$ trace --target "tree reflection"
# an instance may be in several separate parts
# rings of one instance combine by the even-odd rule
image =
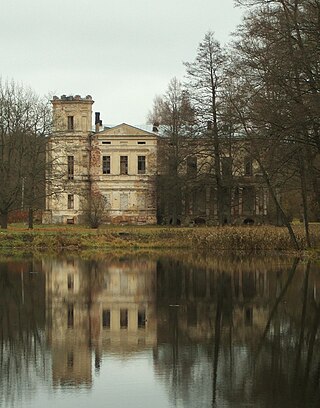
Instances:
[[[31,390],[35,390],[38,378],[46,378],[48,367],[44,332],[45,314],[45,307],[44,279],[36,264],[31,261],[18,263],[8,262],[0,262],[0,325],[1,329],[0,348],[0,400],[6,405],[13,404],[17,398],[21,399],[23,395],[30,394]]]
[[[319,331],[320,317],[320,279],[318,267],[310,263],[302,263],[297,260],[236,257],[192,257],[176,255],[158,258],[116,258],[84,259],[67,256],[43,259],[38,265],[32,261],[17,263],[0,263],[0,325],[1,329],[0,370],[0,401],[8,405],[24,395],[26,390],[35,392],[40,376],[55,387],[90,388],[94,380],[92,364],[98,376],[106,356],[110,353],[120,359],[131,359],[137,352],[153,350],[153,359],[156,378],[164,384],[173,405],[194,408],[248,406],[280,408],[288,406],[295,408],[312,408],[319,405],[320,353]]]
[[[165,379],[172,398],[175,402],[182,400],[185,406],[196,407],[240,406],[245,405],[281,407],[288,406],[303,408],[315,406],[319,401],[319,383],[320,371],[318,330],[320,321],[318,293],[320,286],[320,281],[316,267],[310,264],[300,265],[296,258],[290,266],[277,261],[265,263],[222,261],[207,262],[207,267],[191,265],[186,261],[171,260],[158,261],[157,278],[158,345],[155,355],[155,369],[160,378]]]

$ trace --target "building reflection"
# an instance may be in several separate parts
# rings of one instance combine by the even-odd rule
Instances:
[[[155,293],[156,262],[148,260],[136,260],[124,259],[120,260],[84,261],[78,258],[62,258],[43,261],[43,268],[46,274],[47,310],[47,335],[52,351],[52,362],[53,382],[54,386],[92,386],[92,377],[91,356],[93,350],[95,354],[95,369],[99,370],[103,354],[109,353],[128,354],[156,346]]]
[[[165,341],[165,336],[170,334],[166,323],[175,305],[178,316],[179,329],[184,333],[186,340],[199,341],[214,337],[214,320],[216,316],[217,299],[222,293],[223,299],[224,318],[228,320],[228,324],[233,327],[233,337],[239,339],[252,338],[252,333],[257,337],[266,324],[270,307],[270,291],[273,291],[272,284],[272,271],[276,271],[278,265],[265,265],[260,267],[255,264],[247,265],[236,263],[232,267],[219,263],[215,263],[206,267],[195,267],[180,261],[164,260],[158,263],[157,280],[158,331],[163,338],[159,341]]]
[[[253,372],[260,376],[259,383],[266,381],[263,388],[268,389],[269,379],[293,376],[296,366],[305,367],[305,356],[312,353],[303,339],[312,337],[313,317],[313,305],[319,303],[318,295],[320,286],[319,277],[314,267],[306,272],[305,265],[300,265],[297,270],[294,263],[275,258],[266,263],[265,259],[226,259],[222,257],[210,258],[201,261],[187,256],[182,258],[139,259],[135,258],[103,258],[98,261],[88,261],[70,257],[43,260],[43,267],[46,277],[46,332],[52,355],[52,377],[54,386],[69,387],[92,387],[93,369],[98,374],[106,356],[111,354],[119,358],[130,358],[140,351],[152,352],[155,375],[164,384],[174,401],[183,400],[186,406],[195,406],[196,402],[205,399],[202,403],[211,406],[224,400],[237,401],[238,396],[247,392],[249,396],[255,394]],[[284,346],[300,343],[300,356],[269,367],[270,362],[286,359]],[[302,321],[303,300],[312,313]],[[311,362],[308,369],[308,376],[314,375]]]
[[[153,356],[156,375],[163,381],[174,401],[183,401],[184,406],[234,406],[245,401],[250,404],[260,399],[261,404],[272,401],[271,406],[280,406],[281,395],[286,394],[287,400],[300,407],[309,406],[305,401],[310,401],[310,391],[320,396],[320,387],[310,389],[308,379],[318,382],[320,360],[311,358],[320,347],[316,339],[320,318],[320,301],[319,297],[320,279],[317,267],[303,264],[299,265],[297,260],[269,259],[226,259],[222,256],[197,265],[193,260],[165,259],[158,262],[157,284],[158,345]]]
[[[1,348],[4,361],[1,365],[0,388],[8,390],[8,400],[24,387],[32,386],[35,371],[55,387],[90,388],[108,356],[126,360],[138,356],[153,356],[153,367],[156,380],[162,383],[173,402],[183,401],[184,406],[236,406],[245,397],[248,405],[288,406],[311,407],[314,401],[320,401],[319,372],[320,275],[318,265],[277,258],[236,258],[193,256],[155,258],[116,258],[106,256],[94,261],[68,256],[18,262],[0,262],[1,306]],[[280,400],[281,395],[285,395],[286,403]]]

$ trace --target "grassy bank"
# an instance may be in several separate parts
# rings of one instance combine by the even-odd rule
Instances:
[[[6,230],[0,230],[0,249],[6,250],[13,249],[33,250],[38,249],[52,249],[56,250],[67,248],[78,250],[91,249],[119,249],[123,248],[130,249],[150,249],[154,248],[171,249],[236,250],[252,251],[265,250],[289,250],[293,249],[288,233],[285,228],[269,226],[257,226],[235,227],[231,226],[221,227],[205,227],[193,228],[148,226],[108,226],[95,230],[79,226],[38,226],[33,230],[27,230],[25,226],[15,225]],[[311,236],[314,247],[320,247],[320,224],[313,224],[311,228]],[[297,225],[294,229],[301,247],[305,245],[303,226]]]

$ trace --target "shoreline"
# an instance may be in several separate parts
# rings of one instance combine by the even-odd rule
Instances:
[[[205,227],[140,226],[104,226],[98,229],[90,229],[83,226],[49,226],[37,225],[32,231],[21,225],[14,225],[5,230],[0,230],[0,250],[56,250],[68,249],[77,251],[88,250],[110,250],[114,249],[137,250],[156,250],[173,249],[222,251],[226,250],[231,251],[287,251],[299,253],[305,250],[297,251],[293,246],[286,228],[271,226],[239,226]],[[320,246],[320,224],[315,224],[310,227],[313,247],[310,251],[316,251]],[[305,243],[303,226],[294,226],[294,230],[301,248],[305,248]]]

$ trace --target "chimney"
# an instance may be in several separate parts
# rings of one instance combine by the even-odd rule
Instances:
[[[102,120],[100,120],[100,112],[95,112],[95,132],[99,132],[100,128],[101,125],[102,127]]]
[[[157,133],[159,131],[158,127],[159,129],[159,123],[155,122],[154,124],[153,122],[153,126],[152,131]]]

